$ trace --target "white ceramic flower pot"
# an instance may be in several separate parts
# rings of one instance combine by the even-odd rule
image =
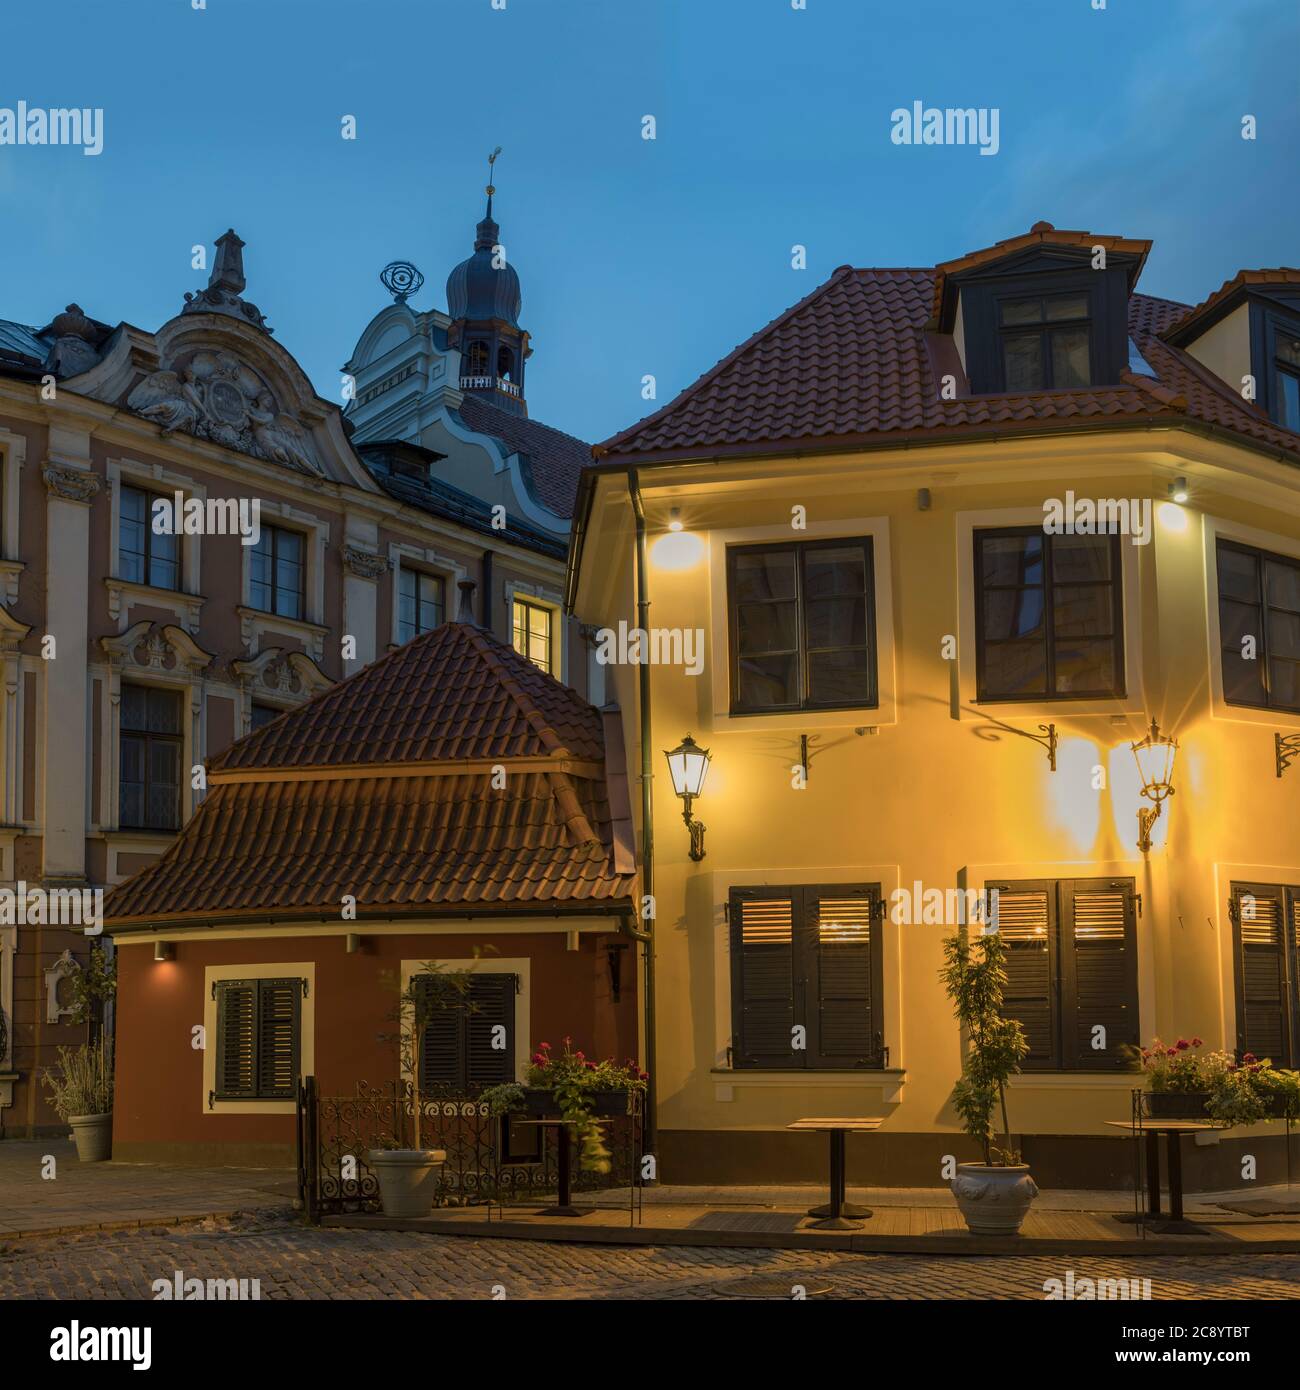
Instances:
[[[112,1112],[106,1114],[70,1116],[68,1120],[76,1145],[79,1160],[83,1163],[105,1161],[111,1157],[112,1139]]]
[[[446,1159],[446,1150],[371,1150],[368,1155],[368,1162],[378,1181],[384,1215],[407,1217],[425,1216],[430,1213],[437,1187],[439,1171]]]
[[[1038,1192],[1027,1165],[993,1166],[976,1163],[958,1164],[958,1174],[951,1180],[950,1187],[971,1233],[978,1235],[1015,1235]]]

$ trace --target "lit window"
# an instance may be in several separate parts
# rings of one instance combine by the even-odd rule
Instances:
[[[175,591],[179,584],[179,537],[174,534],[158,534],[153,531],[151,508],[154,495],[137,488],[124,485],[120,489],[119,548],[119,579]]]
[[[547,674],[553,674],[552,645],[553,610],[546,606],[522,599],[516,599],[513,608],[513,648]]]
[[[272,526],[262,525],[258,543],[250,549],[250,600],[252,608],[294,619],[303,618],[304,596],[304,539],[299,533]]]
[[[399,570],[398,581],[399,610],[398,615],[398,635],[400,643],[404,643],[421,634],[432,630],[445,622],[445,584],[441,577],[404,567]]]

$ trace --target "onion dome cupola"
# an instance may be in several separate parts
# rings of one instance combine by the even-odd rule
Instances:
[[[517,414],[528,414],[523,391],[524,364],[531,351],[528,334],[519,327],[521,296],[519,276],[510,261],[493,214],[492,166],[500,152],[499,146],[490,157],[486,215],[477,225],[473,254],[452,269],[447,282],[448,313],[451,320],[448,336],[449,346],[461,350],[460,390],[488,400],[494,405]]]

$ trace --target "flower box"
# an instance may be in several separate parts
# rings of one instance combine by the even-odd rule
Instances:
[[[1206,1092],[1147,1091],[1143,1093],[1143,1112],[1150,1119],[1177,1119],[1200,1120],[1208,1118],[1207,1108],[1210,1097]]]
[[[626,1090],[594,1091],[590,1096],[590,1114],[597,1119],[615,1118],[627,1114],[629,1096]],[[546,1088],[530,1088],[524,1088],[524,1112],[532,1118],[560,1118],[560,1110],[553,1090]]]

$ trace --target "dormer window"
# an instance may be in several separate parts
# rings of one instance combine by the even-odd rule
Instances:
[[[1300,335],[1280,328],[1275,332],[1275,365],[1277,385],[1278,422],[1291,431],[1300,431]]]
[[[1089,296],[1060,294],[1003,298],[999,300],[999,328],[1004,389],[1009,392],[1084,387],[1091,385],[1091,340]]]

